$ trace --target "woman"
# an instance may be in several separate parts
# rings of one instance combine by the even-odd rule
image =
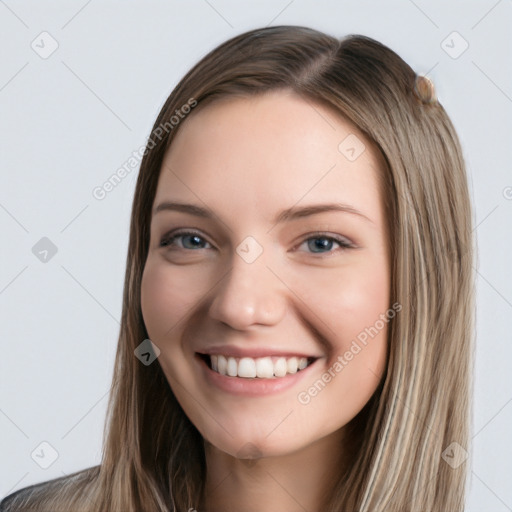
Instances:
[[[20,490],[2,501],[2,511],[259,511],[463,511],[464,505],[473,329],[472,216],[462,152],[454,129],[428,78],[420,77],[394,52],[368,37],[352,36],[340,40],[304,27],[279,26],[250,31],[227,41],[203,58],[178,84],[158,115],[141,164],[133,205],[121,327],[100,466]]]

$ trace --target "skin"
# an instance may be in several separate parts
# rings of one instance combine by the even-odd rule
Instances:
[[[346,425],[359,413],[374,392],[385,369],[387,348],[387,324],[307,403],[301,403],[297,397],[319,380],[350,347],[355,338],[389,309],[390,271],[385,212],[377,178],[382,168],[378,153],[356,128],[326,107],[313,104],[288,91],[277,91],[261,96],[217,101],[190,115],[183,123],[164,159],[153,207],[165,201],[189,203],[213,210],[214,218],[204,218],[178,211],[161,211],[152,217],[150,246],[142,280],[142,310],[149,337],[161,351],[158,360],[182,408],[204,437],[207,468],[205,501],[195,507],[210,511],[320,511],[322,500],[334,484],[334,476],[348,466]],[[207,383],[194,352],[220,344],[241,347],[269,347],[314,355],[320,357],[297,385],[278,393],[254,397],[239,397]],[[337,202],[350,205],[367,217],[340,211],[324,212],[275,224],[273,218],[285,208]],[[337,147],[349,134],[355,134],[367,147],[355,161],[350,161]],[[235,250],[250,235],[264,251],[249,264]],[[180,236],[166,246],[159,245],[164,235],[179,228],[192,229],[201,237]],[[339,236],[353,247],[345,249],[324,236]],[[328,244],[318,250],[318,241]]]

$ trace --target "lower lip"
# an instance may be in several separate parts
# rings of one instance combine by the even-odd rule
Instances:
[[[196,354],[195,358],[198,362],[205,377],[208,382],[221,390],[235,395],[250,396],[262,396],[282,392],[292,387],[301,381],[307,375],[311,372],[311,368],[317,363],[318,359],[302,370],[297,371],[295,374],[288,374],[283,377],[271,378],[267,379],[263,378],[247,378],[226,376],[212,370],[204,360]]]

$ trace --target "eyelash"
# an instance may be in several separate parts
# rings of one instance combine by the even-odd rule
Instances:
[[[340,246],[338,251],[317,252],[310,252],[310,254],[318,255],[320,256],[332,254],[335,252],[342,251],[355,247],[355,246],[343,238],[335,236],[329,235],[327,233],[318,232],[314,233],[310,233],[308,237],[303,239],[299,246],[310,240],[323,239],[337,243]],[[176,239],[184,236],[191,235],[196,236],[202,239],[207,243],[208,243],[200,233],[193,231],[186,231],[171,232],[163,236],[160,242],[160,247],[169,247],[172,242]],[[194,249],[181,248],[179,246],[177,250],[193,251]],[[201,247],[198,249],[205,249]]]

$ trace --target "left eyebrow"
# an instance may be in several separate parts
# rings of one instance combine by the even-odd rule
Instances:
[[[273,223],[277,224],[322,213],[336,211],[356,215],[364,219],[373,224],[376,224],[370,218],[355,208],[349,205],[340,203],[329,203],[325,204],[317,204],[300,207],[291,207],[280,212],[275,218]],[[177,211],[205,218],[212,218],[216,217],[212,211],[208,209],[197,205],[182,203],[171,202],[167,201],[159,204],[154,210],[153,216],[162,211]]]
[[[350,205],[339,203],[328,203],[326,204],[318,204],[301,207],[292,207],[284,210],[278,214],[274,220],[275,224],[281,223],[287,221],[322,213],[335,211],[357,215],[371,223],[374,224],[372,220],[360,211]]]

